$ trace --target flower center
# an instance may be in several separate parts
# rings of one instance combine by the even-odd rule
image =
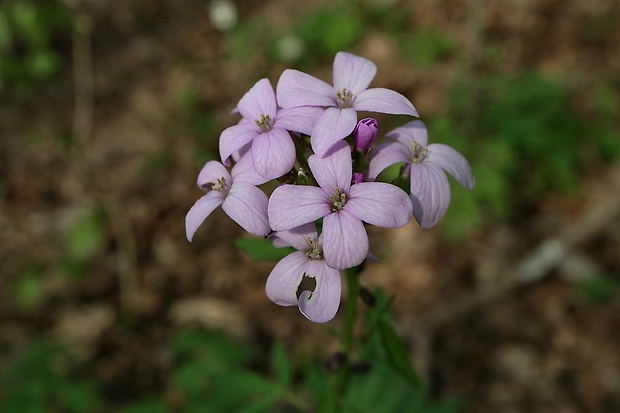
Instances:
[[[412,145],[413,145],[413,152],[412,163],[421,163],[428,155],[428,151],[426,147],[422,147],[418,142],[414,141]]]
[[[340,92],[336,92],[336,96],[338,101],[337,103],[339,108],[348,108],[352,107],[353,96],[354,96],[352,92],[348,91],[345,87]]]
[[[213,183],[211,186],[211,189],[215,191],[221,191],[225,189],[226,185],[226,178],[224,177],[217,179],[217,183]]]
[[[322,251],[319,246],[318,242],[312,241],[312,239],[307,237],[306,241],[310,249],[306,252],[306,256],[313,260],[324,260]]]
[[[255,122],[261,131],[261,133],[264,133],[269,131],[272,130],[273,126],[273,121],[271,120],[270,115],[268,115],[260,114],[260,119],[256,119]]]
[[[330,201],[332,206],[331,209],[332,212],[338,212],[342,210],[345,205],[347,200],[347,196],[344,192],[342,193],[340,192],[340,188],[337,187],[336,190],[335,195],[330,195],[329,198]]]

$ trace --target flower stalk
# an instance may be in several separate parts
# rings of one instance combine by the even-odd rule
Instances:
[[[327,401],[327,412],[334,413],[341,411],[339,403],[345,396],[347,392],[350,379],[353,352],[354,348],[354,338],[355,324],[357,317],[357,312],[358,298],[360,290],[358,276],[361,266],[358,266],[345,271],[347,283],[347,293],[348,297],[346,301],[345,319],[341,336],[341,346],[342,362],[338,371],[335,375],[330,383]]]

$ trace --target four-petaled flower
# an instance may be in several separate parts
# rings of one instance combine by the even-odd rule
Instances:
[[[275,94],[269,80],[265,78],[258,81],[244,96],[237,105],[237,110],[243,117],[243,121],[224,130],[220,137],[219,146],[221,159],[224,165],[229,165],[231,155],[251,142],[251,152],[255,170],[265,179],[277,179],[292,169],[296,158],[295,145],[288,131],[298,132],[308,135],[312,132],[316,120],[323,110],[319,108],[304,108],[278,109]]]
[[[422,121],[416,120],[397,128],[386,135],[387,141],[380,144],[370,153],[370,162],[368,170],[368,180],[374,180],[386,168],[391,165],[404,162],[410,173],[410,190],[413,207],[413,213],[420,226],[427,228],[434,226],[447,210],[451,199],[449,183],[444,171],[450,174],[464,187],[469,191],[473,188],[475,181],[469,163],[459,152],[444,144],[427,144],[428,139],[426,127]]]
[[[369,251],[368,236],[362,221],[381,227],[399,227],[405,225],[412,217],[412,207],[410,197],[399,188],[391,184],[378,182],[364,182],[351,185],[352,177],[352,164],[351,149],[346,142],[342,141],[335,145],[332,152],[324,158],[313,155],[309,157],[308,163],[314,177],[320,187],[296,185],[283,185],[275,189],[269,200],[268,215],[271,227],[277,231],[289,230],[307,223],[323,218],[323,249],[325,261],[328,266],[335,269],[346,269],[361,264]]]
[[[354,129],[357,123],[357,111],[362,111],[419,116],[412,103],[404,96],[394,91],[383,88],[368,88],[376,73],[376,65],[367,59],[340,51],[336,55],[333,66],[333,86],[312,76],[289,68],[282,73],[276,88],[278,103],[284,108],[295,108],[304,107],[306,111],[313,107],[327,107],[317,120],[311,135],[311,145],[315,154],[323,158],[334,144],[348,136]]]
[[[279,231],[274,235],[297,250],[280,260],[272,270],[266,282],[266,294],[274,303],[284,306],[298,305],[301,313],[313,322],[322,323],[329,321],[335,316],[339,306],[341,295],[341,283],[340,272],[327,266],[323,257],[322,244],[322,236],[317,236],[316,226],[313,222],[287,231]],[[313,291],[306,290],[301,293],[297,292],[304,277],[315,279],[315,287]]]
[[[226,214],[230,217],[249,233],[260,236],[264,236],[271,232],[267,218],[267,209],[268,199],[265,193],[255,186],[265,183],[267,180],[258,175],[254,169],[250,154],[246,154],[233,166],[231,173],[220,163],[216,161],[207,162],[200,172],[197,181],[198,186],[208,192],[198,200],[187,213],[185,222],[187,239],[191,241],[197,229],[216,207],[221,205]]]

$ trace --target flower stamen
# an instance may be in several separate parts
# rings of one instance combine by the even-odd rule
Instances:
[[[428,155],[428,151],[426,147],[422,147],[418,142],[414,141],[412,144],[413,148],[413,152],[412,163],[421,163]]]
[[[308,244],[311,249],[310,250],[306,252],[306,256],[313,260],[324,260],[323,255],[321,250],[317,241],[313,241],[309,238],[306,239],[306,240]]]
[[[214,183],[211,185],[211,189],[215,191],[221,191],[225,188],[226,184],[226,178],[224,177],[217,179],[217,183]]]
[[[340,92],[336,92],[336,96],[338,100],[338,106],[341,108],[348,108],[352,107],[353,96],[354,97],[353,93],[349,91],[345,88],[343,88]]]
[[[260,119],[256,119],[255,122],[257,126],[258,126],[262,133],[270,131],[273,127],[273,123],[269,115],[260,114]]]
[[[332,205],[331,211],[334,212],[338,212],[342,210],[345,205],[347,200],[347,196],[344,192],[340,194],[340,188],[338,187],[337,186],[335,195],[331,195],[330,194],[329,199]]]

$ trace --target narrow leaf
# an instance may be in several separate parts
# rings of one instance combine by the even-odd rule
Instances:
[[[286,387],[292,382],[293,376],[293,367],[288,356],[284,347],[281,343],[277,342],[273,346],[271,352],[271,367],[279,383]]]
[[[418,389],[422,388],[422,382],[414,370],[409,360],[409,358],[405,348],[400,339],[395,332],[391,324],[384,320],[380,320],[379,329],[383,345],[388,355],[389,362],[398,373],[413,386]]]
[[[249,238],[239,237],[241,238],[236,238],[234,242],[236,246],[250,255],[252,259],[259,261],[263,260],[268,261],[276,261],[295,251],[294,249],[289,247],[283,248],[277,248],[270,242],[264,239],[258,238]]]

